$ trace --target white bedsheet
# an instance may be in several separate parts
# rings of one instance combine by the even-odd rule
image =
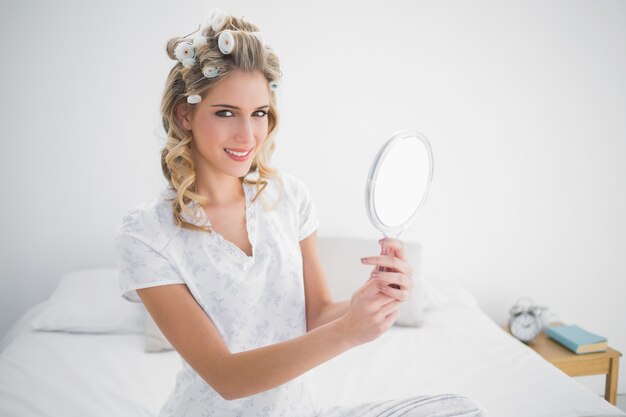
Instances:
[[[491,417],[550,417],[626,415],[595,394],[542,359],[536,353],[508,335],[478,309],[458,306],[427,310],[422,328],[393,328],[376,341],[358,347],[310,371],[307,375],[324,405],[350,404],[430,393],[455,392],[470,396],[483,404]],[[21,320],[4,341],[5,348],[0,355],[0,416],[31,417],[68,417],[155,416],[174,385],[174,377],[180,366],[180,356],[175,352],[146,354],[143,350],[143,336],[138,334],[114,335],[99,335],[34,332],[26,325],[29,320]]]
[[[457,307],[426,311],[422,328],[393,328],[376,341],[356,348],[344,355],[335,358],[308,373],[308,377],[319,382],[316,386],[320,398],[324,404],[350,404],[423,394],[454,392],[467,395],[482,403],[492,417],[554,417],[620,415],[625,414],[546,361],[530,348],[510,336],[480,310]],[[322,381],[341,381],[341,384],[329,384]]]

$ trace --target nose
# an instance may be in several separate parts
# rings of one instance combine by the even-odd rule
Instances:
[[[242,118],[239,126],[237,132],[235,140],[243,145],[251,145],[255,143],[255,132],[254,127],[252,121],[246,118]]]

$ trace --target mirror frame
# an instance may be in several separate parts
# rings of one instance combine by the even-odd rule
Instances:
[[[410,130],[403,130],[394,134],[380,149],[376,155],[372,164],[367,178],[365,195],[366,203],[366,210],[369,218],[372,224],[387,237],[396,234],[395,238],[414,221],[428,194],[432,181],[434,169],[433,162],[433,157],[431,145],[424,135],[416,131]],[[427,184],[423,195],[418,205],[408,219],[399,225],[393,226],[387,226],[379,218],[375,208],[374,199],[376,183],[380,168],[387,154],[397,141],[414,137],[422,141],[426,149],[429,162],[429,171]]]

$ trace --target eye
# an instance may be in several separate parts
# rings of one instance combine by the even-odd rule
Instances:
[[[229,110],[224,110],[214,113],[217,115],[221,117],[233,117],[233,113]],[[253,113],[255,115],[259,117],[263,117],[267,116],[267,112],[262,110],[258,110]]]

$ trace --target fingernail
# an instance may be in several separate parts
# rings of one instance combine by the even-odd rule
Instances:
[[[373,272],[371,275],[371,277],[376,278],[380,276],[377,272]]]
[[[366,263],[370,262],[369,261],[369,258],[365,257],[367,258],[361,258],[361,262]]]

